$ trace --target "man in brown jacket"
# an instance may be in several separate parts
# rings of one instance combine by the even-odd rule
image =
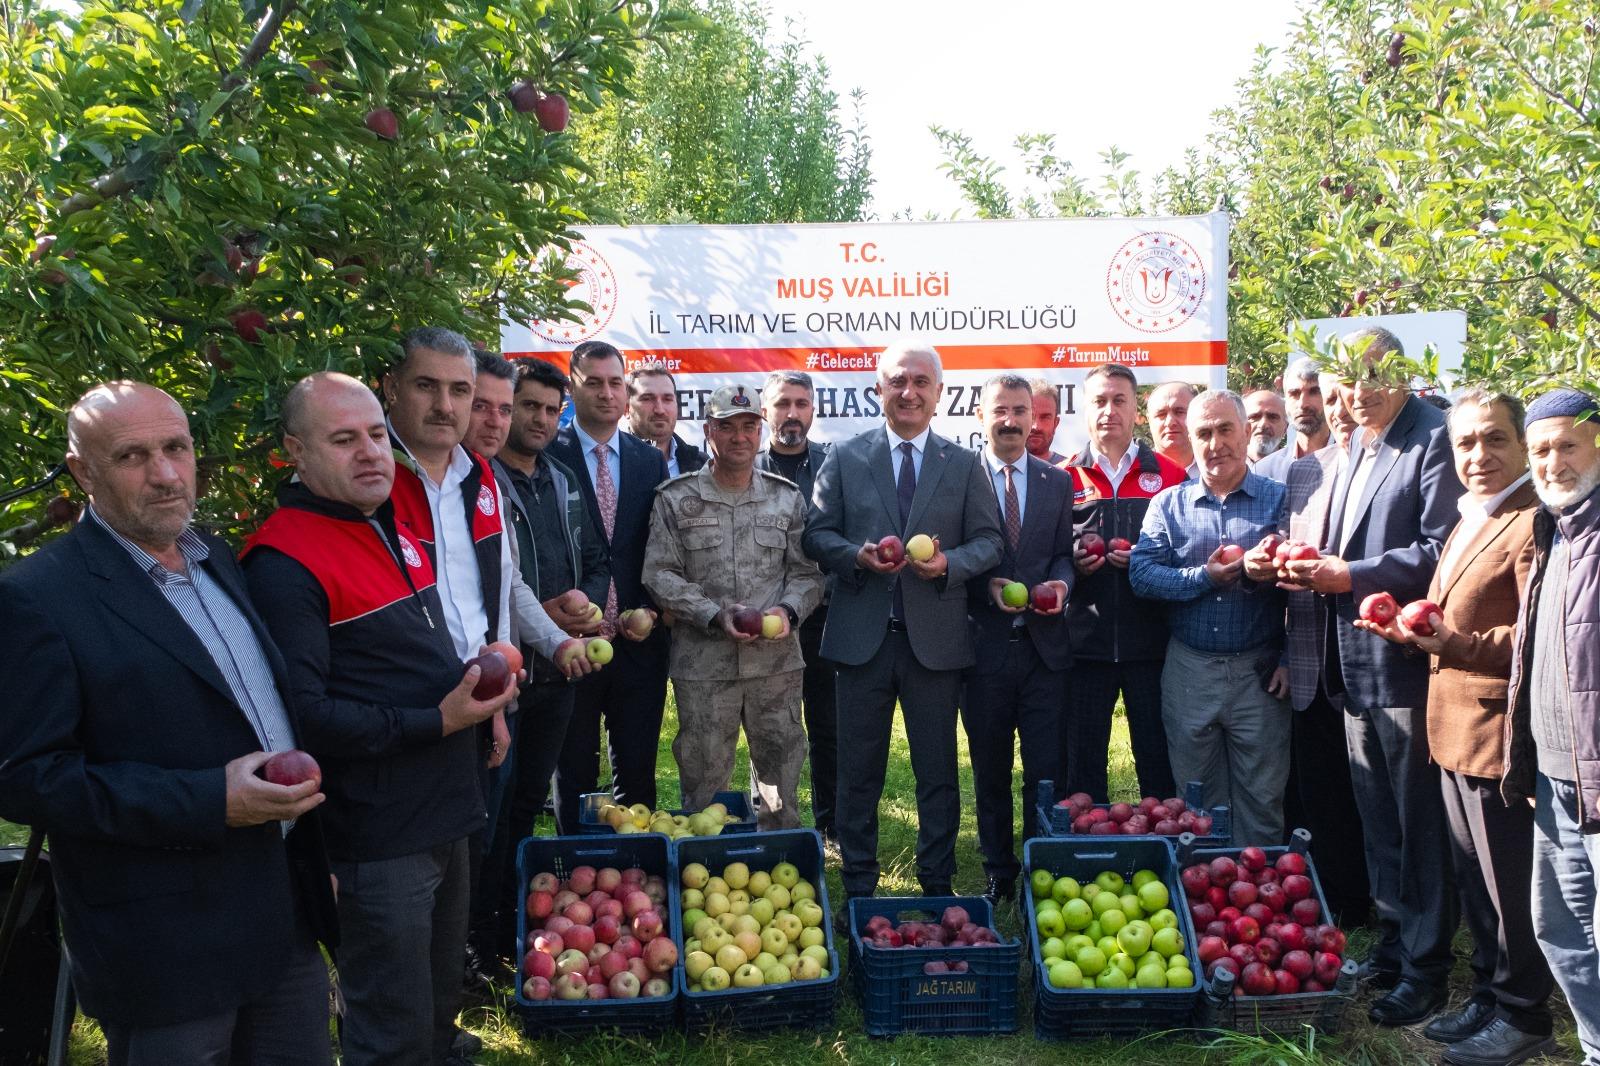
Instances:
[[[1533,935],[1531,902],[1533,809],[1524,803],[1508,805],[1498,791],[1504,763],[1504,722],[1518,600],[1533,561],[1533,516],[1539,502],[1528,474],[1521,403],[1509,396],[1473,389],[1459,397],[1448,422],[1456,472],[1467,492],[1459,501],[1461,519],[1444,544],[1427,597],[1443,614],[1430,614],[1432,633],[1398,620],[1383,629],[1362,621],[1356,624],[1429,654],[1432,660],[1427,709],[1427,737],[1431,758],[1439,767],[1464,918],[1474,938],[1472,995],[1459,1011],[1438,1016],[1424,1031],[1429,1038],[1447,1044],[1444,1061],[1469,1066],[1518,1062],[1554,1048],[1548,999],[1553,987],[1551,973]]]

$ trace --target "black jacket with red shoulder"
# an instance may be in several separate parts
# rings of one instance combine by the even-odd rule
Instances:
[[[1068,605],[1068,628],[1075,658],[1115,662],[1163,660],[1168,642],[1164,603],[1135,597],[1127,570],[1105,564],[1092,575],[1080,575]],[[1154,495],[1189,478],[1185,470],[1141,442],[1131,467],[1115,489],[1087,449],[1061,466],[1074,478],[1074,542],[1079,544],[1084,533],[1094,532],[1106,540],[1122,538],[1137,544],[1144,516]]]
[[[459,683],[463,669],[446,628],[431,561],[420,540],[398,522],[388,502],[369,518],[347,505],[313,495],[304,485],[293,481],[279,489],[279,508],[247,541],[242,560],[251,597],[286,660],[291,689],[301,712],[301,742],[321,763],[326,801],[321,808],[330,856],[343,861],[370,861],[410,854],[465,837],[486,822],[473,729],[442,736],[441,699]]]

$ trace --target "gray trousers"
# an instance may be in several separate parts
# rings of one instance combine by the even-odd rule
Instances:
[[[172,1025],[144,1027],[102,1021],[108,1047],[108,1066],[332,1066],[332,1049],[329,1031],[328,966],[310,933],[301,927],[283,972],[268,993],[231,1011]]]
[[[1540,774],[1537,781],[1534,825],[1533,924],[1536,937],[1573,1014],[1586,1066],[1600,1066],[1600,933],[1596,907],[1596,878],[1600,873],[1600,834],[1582,834],[1576,821],[1577,791],[1572,782],[1550,779]]]
[[[900,702],[915,779],[918,827],[917,874],[924,884],[948,884],[956,873],[955,844],[960,817],[956,727],[962,671],[932,671],[917,662],[905,632],[889,632],[875,657],[860,666],[840,665],[837,674],[838,716],[838,799],[836,815],[842,861],[842,881],[848,895],[872,895],[881,873],[878,858],[878,813],[884,787],[896,700]]]
[[[1175,782],[1202,781],[1205,807],[1226,803],[1231,807],[1233,840],[1240,845],[1278,845],[1285,837],[1283,801],[1290,766],[1292,713],[1285,701],[1270,696],[1263,688],[1255,667],[1261,648],[1229,655],[1202,652],[1172,638],[1162,670],[1162,714]]]
[[[468,844],[466,838],[391,860],[332,863],[339,885],[338,905],[341,940],[338,957],[341,988],[348,1009],[340,1032],[343,1066],[432,1066],[448,1059],[460,1005],[469,908]]]
[[[1458,923],[1458,904],[1438,766],[1429,760],[1424,708],[1362,708],[1346,701],[1345,728],[1353,789],[1362,820],[1365,854],[1382,938],[1369,956],[1377,969],[1397,971],[1404,978],[1426,987],[1443,987],[1453,960],[1451,940]]]

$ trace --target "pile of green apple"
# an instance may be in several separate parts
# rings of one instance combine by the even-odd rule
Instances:
[[[689,837],[706,837],[720,835],[725,825],[741,821],[738,817],[729,813],[723,803],[712,803],[699,813],[688,815],[661,810],[652,811],[643,804],[636,804],[631,807],[608,803],[601,806],[597,812],[599,822],[609,825],[619,834],[647,832],[658,833],[677,839]]]
[[[715,877],[702,863],[690,863],[681,871],[685,971],[691,992],[708,992],[820,980],[829,977],[825,914],[813,885],[802,878],[793,863],[779,862],[770,871],[750,870],[746,863],[734,862]]]
[[[1138,870],[1128,882],[1117,871],[1103,871],[1086,884],[1068,876],[1056,878],[1048,869],[1035,869],[1030,875],[1034,904],[1033,919],[1049,985],[1059,989],[1153,989],[1194,987],[1195,981],[1176,914],[1170,907],[1170,892],[1154,870]]]

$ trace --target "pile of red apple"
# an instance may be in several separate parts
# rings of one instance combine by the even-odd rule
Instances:
[[[678,949],[666,932],[664,919],[666,894],[664,879],[637,868],[622,870],[579,865],[564,882],[548,871],[533,876],[525,906],[529,921],[523,968],[523,996],[529,1000],[602,1000],[666,996],[671,993],[669,974],[678,961]]]
[[[859,937],[862,944],[884,949],[911,948],[989,947],[1000,945],[999,935],[992,929],[972,922],[968,911],[962,906],[951,906],[944,909],[939,922],[903,922],[896,927],[887,916],[875,915],[867,921]],[[968,963],[958,960],[935,960],[924,963],[923,970],[926,975],[968,972]]]
[[[1260,847],[1245,847],[1237,859],[1222,857],[1183,868],[1181,878],[1198,936],[1197,953],[1208,980],[1221,968],[1235,975],[1235,995],[1260,996],[1332,990],[1343,962],[1345,934],[1325,918],[1303,855],[1290,851],[1271,864]]]
[[[1206,813],[1189,811],[1184,800],[1178,798],[1160,799],[1147,795],[1136,804],[1118,803],[1102,806],[1095,805],[1090,796],[1080,791],[1058,802],[1057,807],[1068,809],[1072,815],[1071,833],[1081,835],[1135,835],[1152,834],[1170,836],[1191,832],[1198,836],[1208,836],[1212,830],[1213,818]]]

